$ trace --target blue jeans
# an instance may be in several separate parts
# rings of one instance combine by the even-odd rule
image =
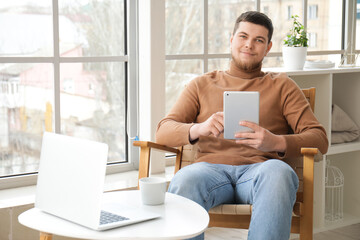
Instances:
[[[252,212],[251,221],[248,234],[248,240],[288,240],[290,236],[291,220],[293,206],[295,202],[298,185],[298,178],[296,174],[290,166],[281,160],[272,159],[261,163],[237,166],[220,164],[213,164],[202,162],[192,164],[179,170],[172,180],[169,187],[169,192],[186,197],[198,203],[208,211],[213,207],[222,204],[229,204],[236,203],[253,205]],[[192,239],[204,239],[204,233]]]

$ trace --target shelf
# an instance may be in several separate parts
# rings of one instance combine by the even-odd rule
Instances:
[[[314,69],[309,68],[305,68],[301,70],[295,70],[289,71],[284,68],[264,68],[263,71],[266,72],[286,72],[289,76],[306,75],[313,75],[324,74],[353,73],[358,73],[360,72],[360,68],[358,67],[353,67],[343,68],[336,67],[332,68],[327,68],[323,69],[317,68],[319,69],[313,68]]]
[[[356,107],[360,102],[360,95],[358,94],[360,87],[360,67],[350,68],[341,68],[335,67],[327,69],[305,69],[297,71],[286,71],[287,75],[291,77],[298,85],[301,88],[316,87],[316,100],[315,113],[317,118],[324,127],[331,140],[331,131],[333,118],[331,107],[333,103],[337,104],[353,121],[358,126],[360,126],[360,108]],[[360,139],[351,142],[338,144],[330,144],[328,151],[325,155],[332,165],[339,168],[343,174],[346,182],[343,194],[344,213],[346,212],[342,221],[334,222],[325,222],[324,218],[326,197],[325,191],[326,163],[322,162],[316,165],[314,175],[317,179],[314,182],[315,191],[314,198],[314,220],[315,232],[323,231],[346,226],[360,222],[360,192],[358,186],[360,179],[359,171],[360,167]],[[275,72],[285,72],[285,69],[271,69]]]
[[[345,143],[339,144],[334,144],[330,146],[326,155],[330,155],[343,153],[356,151],[360,151],[360,141],[356,141],[354,142]]]

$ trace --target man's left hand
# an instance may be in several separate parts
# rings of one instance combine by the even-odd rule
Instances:
[[[236,140],[236,144],[243,144],[255,148],[264,152],[285,152],[286,148],[286,143],[285,138],[281,135],[276,135],[264,128],[255,123],[246,121],[239,121],[239,125],[247,127],[253,130],[253,132],[239,132],[235,134],[235,138],[244,138]]]

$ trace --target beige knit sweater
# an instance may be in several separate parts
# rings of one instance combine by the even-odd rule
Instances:
[[[229,71],[216,71],[208,73],[196,78],[189,83],[167,116],[159,122],[156,137],[158,143],[174,147],[189,144],[189,129],[195,123],[205,122],[214,112],[223,111],[223,91],[260,91],[260,108],[259,125],[278,135],[285,135],[287,149],[285,153],[265,152],[243,145],[237,144],[232,140],[225,140],[222,135],[217,138],[213,136],[201,136],[198,140],[199,146],[196,161],[202,161],[214,163],[235,165],[248,164],[265,161],[269,159],[281,159],[300,156],[300,147],[317,147],[323,154],[327,152],[328,144],[325,130],[315,117],[306,99],[295,82],[283,73],[264,73],[259,69],[249,73],[240,72],[231,62]],[[295,134],[289,134],[289,126]]]

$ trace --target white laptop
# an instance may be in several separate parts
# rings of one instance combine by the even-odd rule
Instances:
[[[95,230],[104,230],[135,223],[159,217],[159,215],[152,212],[145,211],[144,209],[127,206],[121,206],[115,202],[105,205],[102,204],[102,200],[106,170],[108,148],[107,144],[97,142],[63,135],[45,132],[43,137],[39,170],[36,195],[35,207],[43,211],[59,217]]]

